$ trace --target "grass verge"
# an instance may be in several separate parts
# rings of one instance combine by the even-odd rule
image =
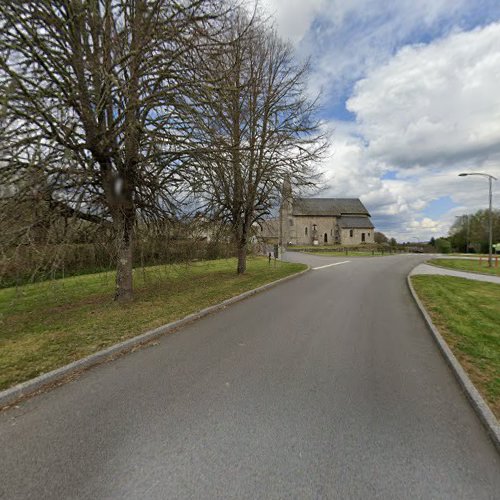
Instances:
[[[369,257],[386,256],[391,254],[387,252],[384,253],[376,251],[373,252],[369,251],[365,252],[361,251],[347,251],[349,252],[341,251],[329,251],[316,251],[312,254],[321,256],[342,257]],[[307,253],[307,249],[305,252]]]
[[[448,276],[422,276],[412,276],[412,283],[419,297],[425,306],[434,323],[447,343],[491,408],[496,417],[500,419],[500,285]]]
[[[269,265],[266,258],[249,258],[247,274],[240,276],[235,275],[236,263],[235,259],[200,262],[187,265],[167,265],[134,270],[135,300],[128,304],[118,304],[112,300],[115,276],[113,272],[84,275],[0,290],[0,389],[5,389],[154,328],[170,322],[244,292],[303,270],[307,267],[302,264],[279,262]]]
[[[449,254],[445,254],[451,256],[471,257],[488,257],[488,254],[486,253],[464,253],[450,252]]]
[[[488,268],[488,261],[483,258],[482,261],[470,259],[433,259],[427,262],[429,264],[458,271],[472,272],[476,273],[496,276],[500,276],[500,262],[498,263],[499,267]],[[495,259],[492,264],[495,265]]]
[[[327,256],[336,256],[341,257],[346,256],[359,257],[378,256],[391,255],[391,250],[386,250],[382,251],[377,248],[369,248],[349,247],[327,246],[305,246],[295,245],[287,247],[287,251],[294,252],[300,252],[309,253],[314,255]],[[397,252],[392,251],[393,254]]]

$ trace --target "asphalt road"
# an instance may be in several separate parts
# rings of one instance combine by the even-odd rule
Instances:
[[[500,499],[500,458],[437,349],[406,288],[405,277],[422,256],[395,256],[374,258],[353,258],[347,263],[319,269],[232,306],[161,339],[159,343],[88,371],[80,378],[0,414],[0,497],[8,499],[109,499],[265,498]],[[350,258],[305,257],[318,267]]]

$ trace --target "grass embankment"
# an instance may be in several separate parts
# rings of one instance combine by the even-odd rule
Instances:
[[[286,249],[289,251],[295,251],[314,254],[314,255],[327,256],[336,256],[340,257],[344,256],[357,257],[361,257],[391,255],[391,250],[385,250],[383,251],[377,248],[360,249],[359,247],[348,248],[350,247],[316,246],[298,246],[290,246]]]
[[[472,272],[482,274],[500,276],[500,261],[498,264],[499,267],[493,267],[489,268],[487,258],[482,258],[482,260],[466,259],[433,259],[428,262],[429,264],[458,271]],[[492,264],[495,266],[495,256]]]
[[[135,300],[127,304],[118,304],[112,300],[115,274],[111,272],[79,276],[0,290],[0,389],[4,389],[59,367],[109,346],[254,288],[305,269],[305,265],[280,262],[268,264],[266,258],[250,258],[248,262],[248,272],[242,276],[235,275],[236,259],[228,259],[183,265],[158,266],[134,270]]]
[[[445,255],[451,256],[468,257],[478,257],[476,258],[483,257],[488,257],[488,254],[486,253],[463,253],[451,252]]]
[[[344,256],[353,257],[368,257],[383,256],[392,255],[388,252],[384,252],[384,253],[376,251],[373,252],[369,251],[364,252],[362,251],[330,251],[327,250],[323,251],[315,251],[313,255],[327,256],[331,256],[346,257]]]
[[[416,291],[443,337],[478,389],[489,404],[496,417],[500,418],[500,285],[447,276],[413,276],[412,281]]]

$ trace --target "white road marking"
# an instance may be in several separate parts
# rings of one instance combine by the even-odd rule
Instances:
[[[317,270],[330,267],[333,266],[341,265],[342,264],[348,263],[351,261],[341,261],[343,262],[339,262],[322,266],[312,268],[313,270]]]

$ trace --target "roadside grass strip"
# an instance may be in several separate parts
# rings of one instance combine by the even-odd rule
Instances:
[[[370,246],[364,247],[364,243],[362,248],[356,246],[352,247],[346,246],[339,246],[323,245],[319,246],[303,245],[295,245],[287,247],[287,251],[292,252],[299,252],[322,256],[343,257],[375,257],[391,255],[397,253],[389,248],[384,250],[377,247],[372,247]]]
[[[334,266],[345,264],[351,262],[349,261],[341,261],[343,262],[339,262],[326,265],[315,267],[311,269],[313,270],[317,270],[327,268]]]
[[[312,255],[324,256],[337,257],[380,257],[384,256],[395,255],[388,252],[383,253],[378,251],[355,251],[347,250],[349,251],[326,250],[317,250],[318,246],[313,249],[307,249],[301,250],[294,248],[294,250],[288,249],[288,251],[293,252],[297,252],[306,253]]]
[[[381,252],[374,252],[368,251],[364,252],[360,251],[350,251],[346,252],[332,251],[324,250],[326,251],[304,252],[309,253],[313,255],[337,257],[341,256],[356,257],[379,257],[392,255],[388,252],[383,253]]]
[[[483,274],[496,276],[500,276],[500,261],[497,267],[493,267],[489,268],[488,265],[487,258],[482,258],[482,260],[462,259],[433,259],[427,262],[427,264],[458,271],[471,272],[478,274]],[[495,266],[495,256],[492,264]]]
[[[487,253],[462,253],[452,252],[445,255],[449,256],[453,256],[466,257],[471,258],[488,257],[489,254]],[[497,255],[499,254],[495,254],[493,255]]]
[[[431,275],[411,276],[412,283],[419,297],[442,336],[472,381],[489,405],[496,418],[500,420],[500,285],[492,283],[475,281],[456,277]]]
[[[305,264],[278,262],[269,264],[267,258],[249,258],[247,274],[237,276],[236,271],[236,259],[229,259],[183,264],[148,267],[134,270],[135,299],[132,303],[122,304],[113,301],[115,272],[108,272],[48,281],[0,290],[0,390],[28,380],[94,353],[112,345],[188,315],[260,286],[306,269]]]

